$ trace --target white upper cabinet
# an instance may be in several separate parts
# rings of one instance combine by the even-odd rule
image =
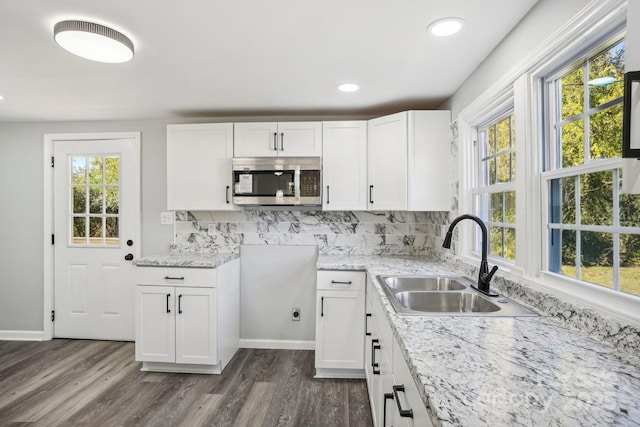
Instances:
[[[208,124],[167,125],[167,210],[234,210],[231,201],[231,189],[232,181],[231,160],[233,156],[233,123],[227,123]]]
[[[376,210],[445,211],[450,209],[450,163],[449,132],[450,112],[446,110],[418,111],[407,111],[369,120],[368,125],[367,167],[368,179],[368,210]]]
[[[323,137],[322,148],[323,172],[323,210],[354,210],[363,211],[367,209],[367,175],[366,171],[367,163],[367,121],[336,121],[334,122],[324,122],[322,132]]]
[[[322,156],[322,122],[259,122],[257,123],[235,123],[234,152],[234,157],[287,157]]]

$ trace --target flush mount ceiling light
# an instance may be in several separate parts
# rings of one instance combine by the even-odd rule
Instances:
[[[358,90],[359,90],[359,85],[355,83],[344,83],[337,86],[338,90],[339,90],[343,92],[354,92]]]
[[[117,31],[102,25],[90,22],[74,20],[60,21],[54,27],[54,39],[64,49],[78,56],[95,61],[109,63],[120,63],[128,61],[132,59],[134,55],[134,46],[132,41],[128,37]]]
[[[427,27],[427,31],[436,36],[441,37],[449,36],[454,34],[458,32],[462,27],[464,23],[464,20],[457,18],[445,18],[433,22]]]

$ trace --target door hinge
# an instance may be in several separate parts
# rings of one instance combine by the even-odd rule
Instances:
[[[54,322],[55,320],[55,310],[52,310],[51,313],[51,321]]]
[[[54,158],[52,155],[51,160],[51,167],[53,168],[55,164]]]
[[[55,236],[53,233],[51,236],[51,244],[54,245],[55,243]]]

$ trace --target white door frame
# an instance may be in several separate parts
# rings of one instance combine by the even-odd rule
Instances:
[[[51,161],[54,151],[54,141],[92,140],[133,139],[135,147],[134,162],[141,167],[141,132],[108,132],[106,133],[82,133],[60,134],[44,134],[44,160],[43,164],[44,176],[43,198],[44,214],[44,230],[43,234],[44,248],[44,265],[43,322],[43,340],[51,340],[53,336],[53,323],[51,319],[51,314],[54,308],[54,246],[50,243],[54,228],[53,171]],[[135,245],[134,254],[135,259],[140,256],[141,244],[141,215],[138,215],[135,221],[135,231],[140,243]],[[141,201],[141,176],[139,174],[133,178],[137,181],[133,189],[137,194],[137,199]]]

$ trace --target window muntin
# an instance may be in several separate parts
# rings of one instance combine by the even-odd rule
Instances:
[[[478,175],[477,184],[473,190],[474,196],[474,211],[486,224],[490,235],[489,252],[491,256],[502,258],[511,262],[515,261],[516,246],[515,241],[515,161],[515,121],[513,112],[502,115],[497,119],[478,129],[478,150],[477,163]],[[480,252],[480,239],[476,237],[475,248]]]
[[[119,230],[120,182],[120,156],[110,155],[89,156],[81,155],[72,155],[70,165],[70,195],[71,205],[69,242],[71,246],[112,247],[119,246]]]
[[[601,162],[601,159],[615,159],[621,156],[624,58],[625,39],[619,38],[585,56],[578,64],[563,70],[547,82],[550,117],[549,123],[552,128],[549,153],[554,154],[548,161],[543,180],[548,189],[549,197],[548,227],[549,231],[549,249],[548,270],[579,280],[630,293],[640,295],[640,284],[631,278],[640,276],[640,197],[620,194],[622,175],[618,162]]]

